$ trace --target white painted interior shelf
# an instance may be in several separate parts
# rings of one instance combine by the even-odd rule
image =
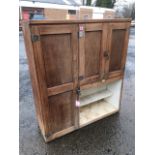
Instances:
[[[88,94],[90,95],[80,97],[80,107],[85,106],[89,104],[97,101],[111,96],[112,94],[112,92],[110,90],[106,89],[104,90],[103,90],[99,92],[97,92],[93,94]]]

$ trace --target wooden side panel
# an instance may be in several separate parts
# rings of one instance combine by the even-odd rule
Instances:
[[[45,136],[48,132],[48,123],[47,125],[48,113],[49,108],[48,105],[48,96],[46,84],[46,79],[45,75],[44,62],[42,51],[42,47],[40,43],[40,41],[35,41],[34,43],[33,41],[33,46],[34,60],[36,65],[36,69],[38,81],[38,85],[40,92],[41,111],[41,112],[43,116],[45,132],[44,134]],[[31,29],[31,35],[33,35],[34,34],[39,36],[39,31],[37,26],[32,26]]]
[[[32,86],[33,94],[35,102],[35,105],[36,113],[40,128],[43,135],[45,135],[46,134],[48,130],[46,124],[47,124],[46,120],[47,116],[45,112],[44,114],[44,111],[47,111],[48,107],[47,108],[46,96],[47,98],[45,91],[46,91],[44,86],[45,86],[42,82],[42,77],[41,68],[39,68],[39,59],[41,58],[40,53],[40,51],[38,51],[38,53],[35,52],[38,47],[36,44],[34,45],[31,40],[31,30],[28,22],[24,23],[22,23],[23,29],[24,38],[25,42],[26,52],[28,58],[28,62],[30,74]],[[33,31],[35,31],[35,33],[38,33],[34,27]]]

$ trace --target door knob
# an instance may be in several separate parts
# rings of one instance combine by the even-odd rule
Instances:
[[[109,52],[107,51],[104,52],[104,56],[108,61],[109,57]]]

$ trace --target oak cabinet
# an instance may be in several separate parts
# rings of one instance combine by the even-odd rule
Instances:
[[[128,35],[131,19],[111,19],[109,20],[79,20],[53,21],[47,20],[23,22],[23,31],[30,72],[35,103],[36,113],[41,131],[46,142],[48,142],[54,139],[91,123],[114,113],[119,110],[122,83],[126,58],[128,41]]]

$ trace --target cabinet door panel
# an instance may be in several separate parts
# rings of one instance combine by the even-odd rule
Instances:
[[[49,97],[49,116],[48,121],[49,131],[53,134],[60,131],[64,130],[71,127],[74,127],[75,123],[75,103],[76,97],[73,91],[68,91],[70,92],[67,92],[60,94]]]
[[[79,31],[82,32],[80,31],[84,32],[84,34],[83,36],[79,38],[79,75],[80,85],[83,85],[98,81],[100,80],[102,75],[104,71],[103,53],[104,48],[104,41],[106,41],[106,36],[105,38],[106,31],[104,28],[104,24],[102,23],[92,23],[90,24],[83,24],[79,25]]]
[[[85,37],[85,77],[89,77],[94,75],[98,75],[100,71],[99,70],[100,55],[101,43],[101,31],[95,31],[91,32],[86,32]]]
[[[73,56],[73,52],[71,48],[71,35],[69,34],[54,34],[52,35],[46,35],[41,37],[42,48],[45,62],[45,66],[47,82],[47,87],[51,87],[59,85],[66,83],[73,82],[72,69],[73,59],[72,61]],[[61,47],[60,45],[61,42]]]
[[[110,59],[109,70],[110,72],[120,70],[121,68],[121,62],[123,54],[122,52],[123,52],[125,38],[126,30],[122,29],[118,30],[113,30],[112,35],[111,48]]]
[[[108,42],[108,48],[107,46],[108,52],[107,50],[109,57],[106,63],[106,77],[110,78],[113,77],[118,76],[122,76],[124,71],[126,55],[127,55],[128,37],[128,32],[130,24],[131,23],[111,23],[113,24],[109,24]]]

